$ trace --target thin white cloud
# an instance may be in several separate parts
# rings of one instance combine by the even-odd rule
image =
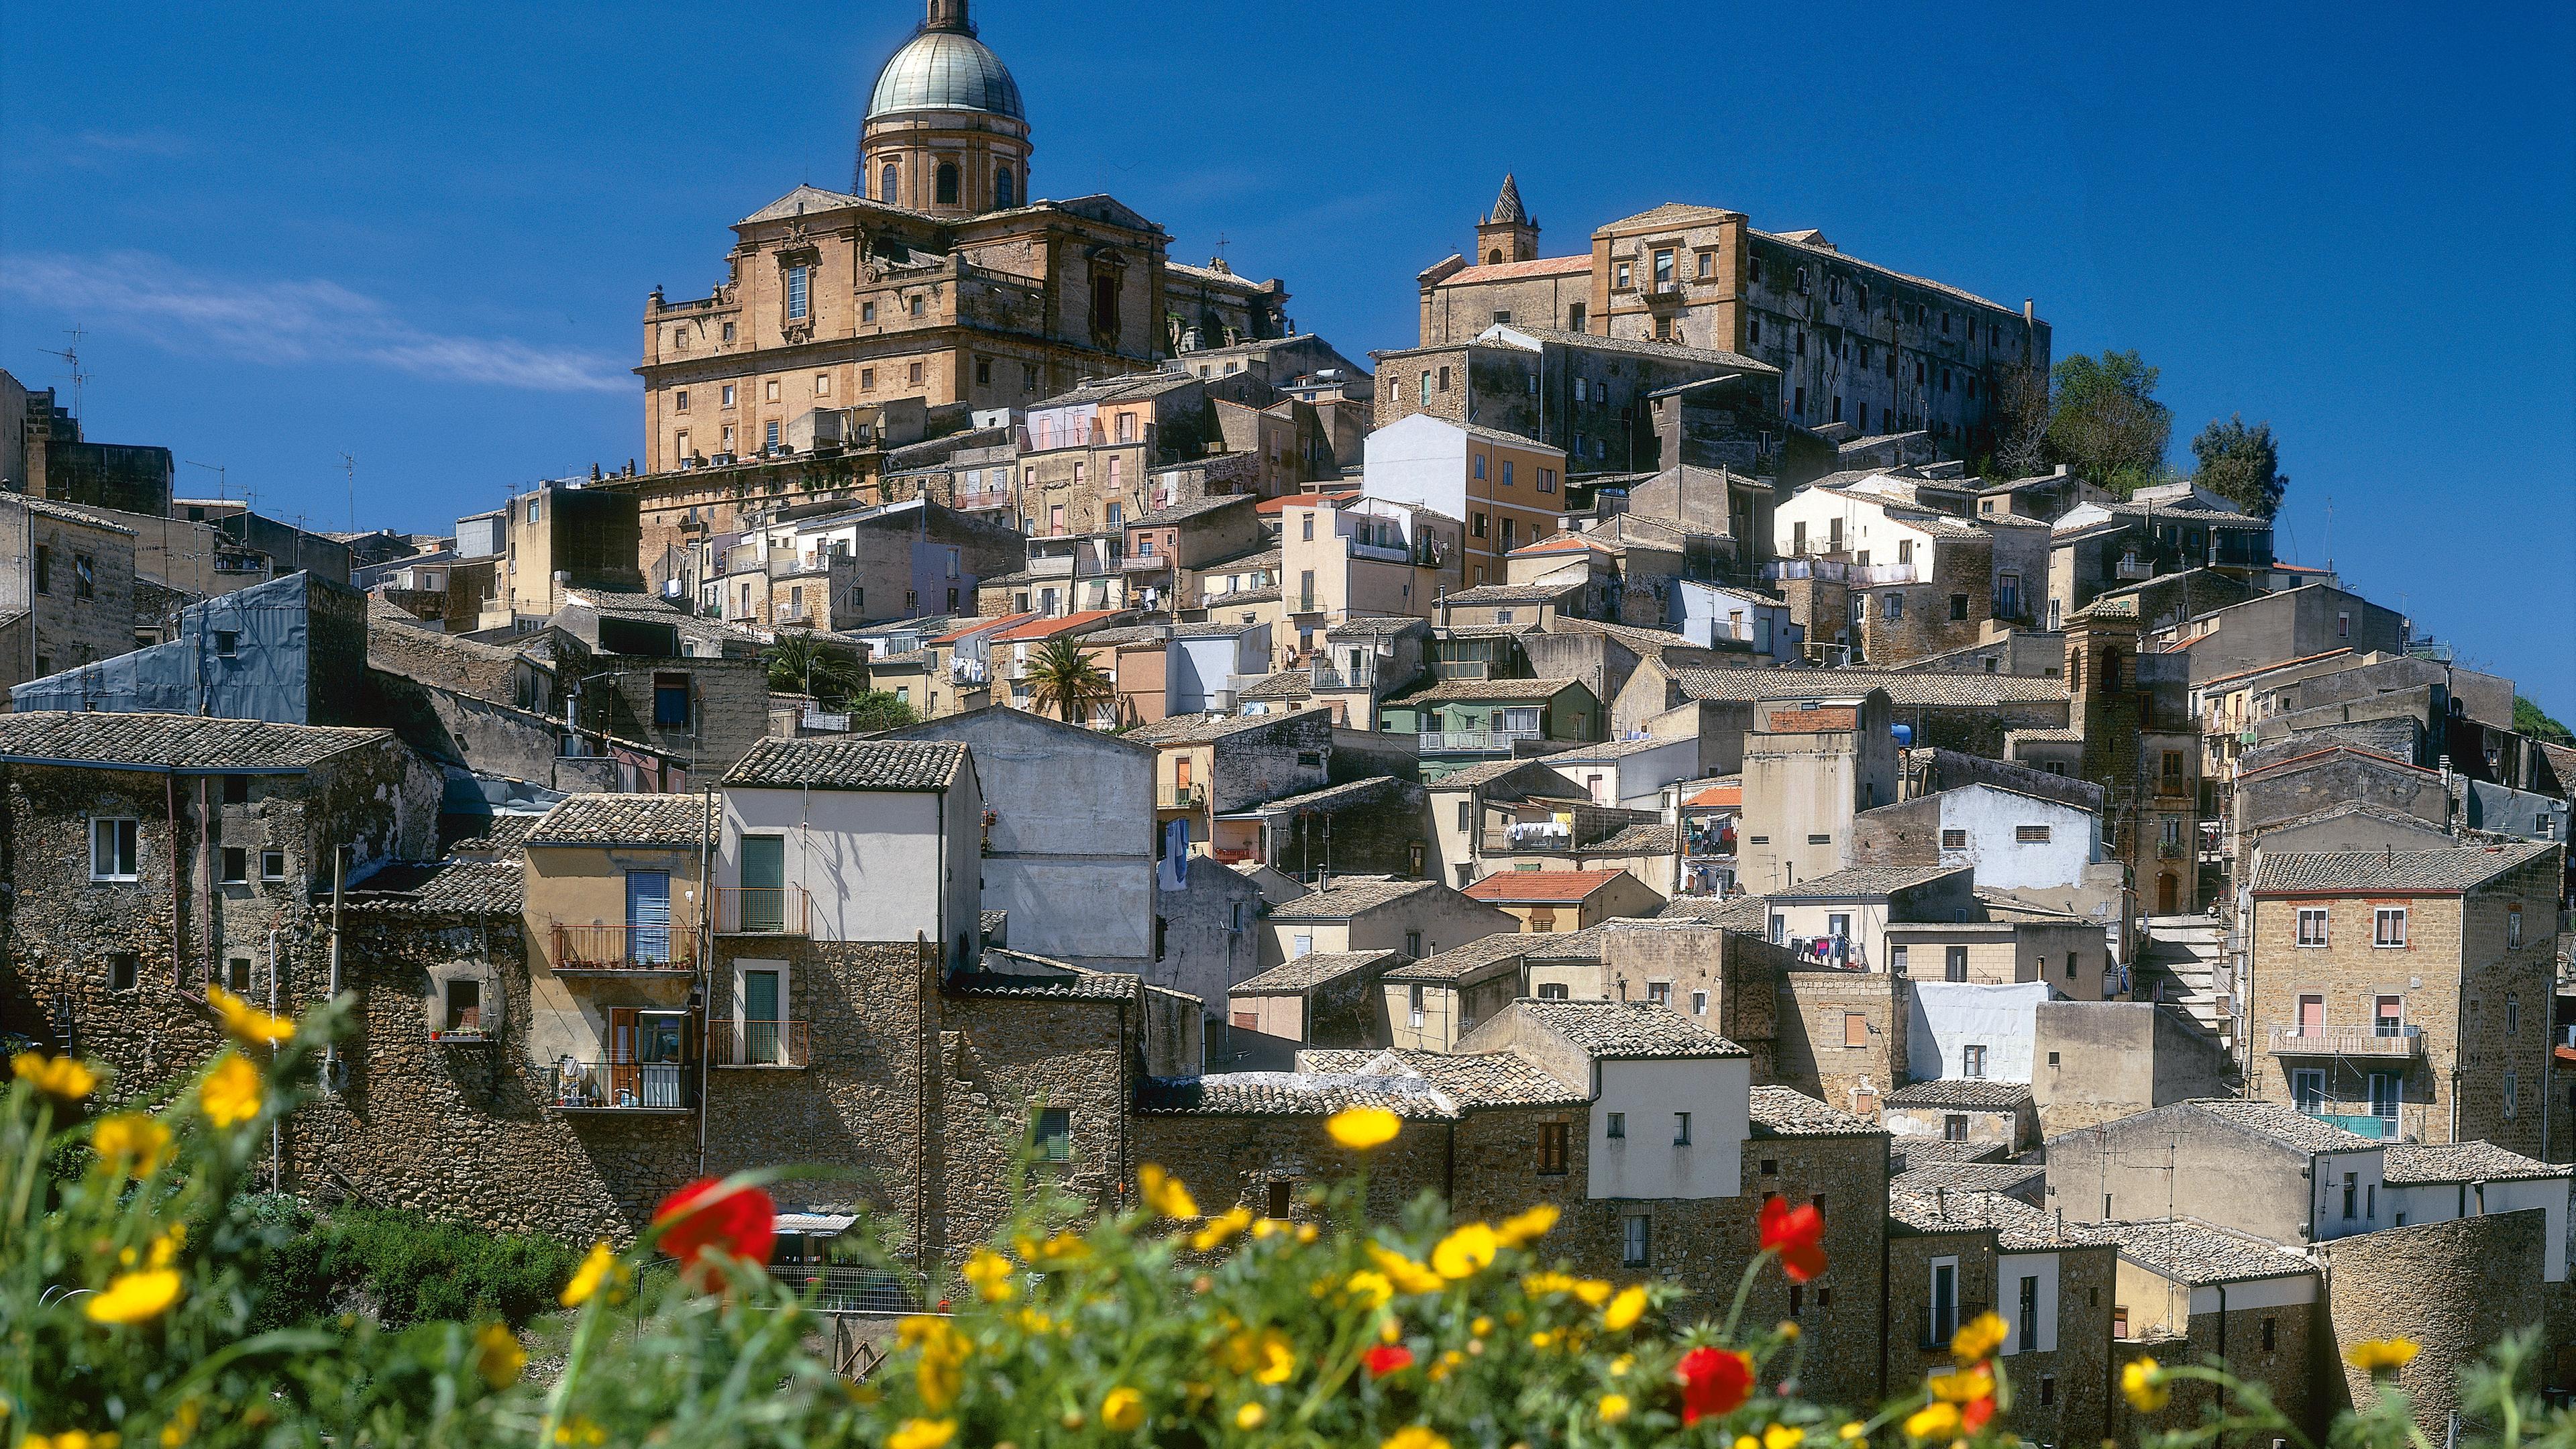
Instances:
[[[511,339],[437,334],[412,325],[381,301],[324,279],[242,283],[201,276],[153,254],[122,252],[89,257],[21,253],[0,258],[0,295],[61,313],[88,325],[130,331],[178,353],[205,352],[269,363],[366,363],[429,378],[549,392],[623,391],[635,385],[620,364],[593,352],[528,345]]]

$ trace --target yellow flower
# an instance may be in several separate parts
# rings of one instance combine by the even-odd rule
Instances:
[[[595,1422],[584,1417],[576,1416],[555,1429],[554,1440],[558,1445],[600,1445],[605,1443],[606,1436],[605,1430]]]
[[[1934,1376],[1928,1380],[1929,1391],[1936,1400],[1962,1405],[1992,1395],[1996,1389],[1992,1373],[1983,1363],[1973,1368]]]
[[[2142,1413],[2152,1413],[2164,1408],[2170,1398],[2171,1391],[2156,1360],[2151,1357],[2141,1357],[2123,1366],[2121,1380],[2123,1393],[2133,1408]]]
[[[167,1311],[181,1296],[182,1276],[172,1268],[153,1268],[142,1271],[117,1274],[106,1290],[89,1295],[84,1302],[84,1315],[94,1322],[115,1325],[132,1325],[148,1321]]]
[[[1023,1235],[1014,1238],[1014,1246],[1031,1266],[1044,1268],[1075,1262],[1090,1256],[1090,1244],[1072,1231],[1059,1231],[1042,1241]]]
[[[1354,1296],[1364,1299],[1370,1307],[1381,1307],[1391,1299],[1395,1290],[1392,1282],[1384,1273],[1368,1270],[1362,1270],[1352,1274],[1347,1281],[1347,1288]]]
[[[114,1174],[146,1178],[168,1162],[172,1138],[169,1128],[155,1118],[139,1113],[126,1112],[113,1114],[101,1119],[93,1130],[91,1145],[102,1167]]]
[[[1985,1359],[2003,1344],[2008,1336],[2008,1325],[1997,1313],[1986,1312],[1959,1328],[1953,1340],[1951,1351],[1955,1361],[1964,1366]]]
[[[1141,1426],[1145,1418],[1145,1409],[1141,1394],[1133,1388],[1121,1386],[1110,1390],[1102,1401],[1101,1414],[1102,1422],[1112,1430],[1131,1431]]]
[[[276,1045],[292,1037],[296,1026],[291,1019],[264,1012],[220,987],[209,984],[208,999],[223,1020],[224,1028],[234,1039],[246,1045]]]
[[[186,1234],[186,1224],[174,1224],[168,1231],[155,1237],[149,1247],[149,1266],[153,1268],[167,1268],[175,1261],[185,1242]]]
[[[1294,1236],[1300,1245],[1310,1245],[1316,1242],[1320,1235],[1320,1230],[1313,1222],[1302,1222],[1295,1225]]]
[[[227,1050],[217,1061],[200,1088],[200,1104],[208,1119],[220,1130],[254,1119],[259,1114],[264,1100],[263,1084],[258,1071],[250,1062],[236,1053]]]
[[[898,1323],[898,1347],[919,1347],[920,1355],[916,1368],[916,1384],[921,1398],[934,1413],[946,1409],[963,1389],[963,1364],[973,1345],[948,1319],[927,1315],[911,1315]]]
[[[1918,1439],[1948,1438],[1956,1434],[1961,1427],[1961,1411],[1954,1405],[1943,1402],[1934,1402],[1905,1419],[1904,1429],[1907,1434]]]
[[[926,1420],[922,1419],[907,1419],[887,1439],[887,1449],[942,1449],[955,1437],[957,1426],[953,1419]]]
[[[1603,1312],[1603,1326],[1613,1331],[1624,1331],[1635,1325],[1647,1308],[1647,1295],[1643,1285],[1632,1285],[1618,1292]]]
[[[1776,1325],[1775,1332],[1785,1341],[1795,1341],[1802,1333],[1802,1327],[1793,1320],[1783,1320]]]
[[[89,1095],[95,1088],[99,1080],[97,1072],[83,1063],[71,1057],[52,1057],[33,1050],[18,1053],[10,1059],[14,1075],[28,1080],[40,1091],[68,1102],[76,1102]]]
[[[1392,1111],[1374,1107],[1345,1108],[1328,1119],[1327,1128],[1333,1139],[1344,1148],[1363,1151],[1381,1146],[1393,1139],[1400,1131],[1400,1121]]]
[[[1774,1423],[1765,1429],[1762,1436],[1764,1449],[1794,1449],[1804,1441],[1805,1436],[1802,1430],[1782,1424]]]
[[[1473,1337],[1481,1339],[1491,1332],[1493,1325],[1492,1319],[1488,1316],[1480,1315],[1471,1321],[1470,1330]]]
[[[1400,1430],[1383,1440],[1380,1449],[1451,1449],[1449,1440],[1426,1427],[1415,1424]]]
[[[517,1338],[504,1323],[490,1323],[478,1330],[475,1339],[475,1368],[495,1392],[508,1388],[517,1380],[527,1361],[527,1354]]]
[[[1614,1358],[1608,1366],[1608,1373],[1614,1377],[1623,1377],[1633,1369],[1635,1362],[1634,1355],[1623,1353]]]
[[[1532,1347],[1544,1350],[1551,1346],[1556,1339],[1552,1332],[1542,1330],[1529,1335],[1529,1341]]]
[[[1366,1248],[1370,1256],[1399,1292],[1410,1294],[1428,1294],[1441,1292],[1444,1286],[1441,1276],[1412,1259],[1371,1242]]]
[[[1266,1420],[1267,1414],[1266,1408],[1258,1402],[1245,1402],[1234,1412],[1233,1421],[1239,1429],[1248,1430],[1258,1429]]]
[[[65,1430],[50,1436],[32,1433],[24,1441],[25,1449],[116,1449],[120,1437],[112,1431],[93,1434],[79,1430]]]
[[[1012,1281],[1014,1270],[1009,1260],[987,1248],[980,1248],[961,1265],[960,1274],[972,1284],[983,1301],[999,1303],[1009,1301],[1015,1296],[1016,1288]]]
[[[1033,1308],[1023,1308],[1014,1317],[1014,1321],[1026,1332],[1034,1336],[1044,1336],[1054,1331],[1056,1323],[1050,1316]]]
[[[1548,1233],[1560,1219],[1560,1210],[1552,1204],[1542,1204],[1507,1218],[1495,1228],[1497,1238],[1505,1247],[1519,1247]]]
[[[1255,1375],[1256,1381],[1268,1385],[1276,1385],[1288,1381],[1295,1373],[1297,1366],[1296,1354],[1283,1337],[1274,1332],[1265,1335],[1260,1345],[1260,1366]]]
[[[1867,1431],[1865,1426],[1858,1421],[1844,1423],[1837,1432],[1838,1438],[1846,1443],[1859,1440],[1865,1437]]]
[[[183,1401],[168,1422],[163,1425],[157,1437],[164,1449],[177,1449],[191,1438],[199,1426],[201,1413],[199,1401],[193,1397]]]
[[[1391,1315],[1379,1322],[1378,1335],[1382,1343],[1391,1345],[1399,1342],[1403,1334],[1403,1329],[1400,1320]]]
[[[1139,1170],[1139,1181],[1143,1203],[1164,1217],[1174,1219],[1191,1219],[1199,1216],[1198,1206],[1186,1187],[1159,1166],[1148,1163]]]
[[[609,1290],[608,1302],[620,1301],[623,1286],[631,1279],[632,1269],[618,1258],[606,1239],[598,1240],[578,1267],[560,1296],[560,1301],[564,1307],[580,1307],[605,1287]]]
[[[2402,1369],[2420,1353],[2420,1345],[2411,1339],[2398,1337],[2389,1339],[2367,1341],[2357,1344],[2346,1353],[2347,1360],[2355,1367],[2374,1374],[2386,1370]]]
[[[1627,1396],[1614,1392],[1602,1396],[1598,1402],[1597,1411],[1603,1422],[1613,1424],[1620,1422],[1628,1416],[1631,1410],[1631,1402]]]
[[[1491,1265],[1499,1248],[1497,1236],[1490,1226],[1480,1221],[1456,1228],[1435,1247],[1431,1260],[1432,1268],[1444,1279],[1457,1280],[1469,1277]]]
[[[1759,1441],[1750,1435],[1740,1435],[1733,1441],[1732,1449],[1760,1449]]]
[[[1201,1252],[1211,1252],[1251,1226],[1253,1215],[1248,1208],[1239,1205],[1223,1215],[1210,1220],[1188,1240],[1192,1249]]]

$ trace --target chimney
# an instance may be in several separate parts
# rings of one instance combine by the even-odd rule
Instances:
[[[2023,311],[2026,324],[2035,323],[2035,306],[2034,299],[2026,298]]]

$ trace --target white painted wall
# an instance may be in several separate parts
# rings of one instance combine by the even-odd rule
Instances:
[[[2449,1221],[2461,1216],[2461,1202],[2465,1195],[2469,1215],[2491,1214],[2539,1208],[2546,1213],[2547,1282],[2566,1281],[2571,1178],[2556,1178],[2490,1182],[2482,1187],[2453,1183],[2382,1188],[2383,1226],[2397,1226],[2400,1213],[2405,1225]]]
[[[715,880],[721,887],[739,886],[743,834],[784,835],[787,884],[803,887],[809,896],[809,933],[817,941],[910,941],[921,935],[954,947],[957,934],[966,932],[973,953],[980,899],[980,797],[970,768],[947,793],[727,788]]]
[[[2053,988],[2043,982],[1990,985],[1913,979],[1907,1068],[1914,1080],[1963,1078],[1964,1047],[1972,1043],[1986,1046],[1984,1080],[2027,1084],[2032,1081],[2036,1006],[2050,998]]]
[[[1750,1060],[1737,1057],[1658,1061],[1609,1061],[1596,1064],[1601,1086],[1591,1114],[1588,1196],[1593,1199],[1722,1198],[1740,1194],[1742,1147],[1749,1133]],[[1673,1145],[1676,1112],[1692,1113],[1691,1146]],[[1608,1138],[1609,1113],[1624,1113],[1627,1135],[1618,1141]]]
[[[2383,1179],[2383,1152],[2375,1146],[2366,1151],[2323,1154],[2314,1159],[2315,1195],[2312,1204],[2311,1241],[2321,1242],[2393,1225],[2393,1209]],[[2342,1210],[2342,1189],[2346,1173],[2354,1176],[2354,1214],[2347,1219]]]
[[[1208,698],[1217,691],[1235,689],[1239,677],[1267,675],[1270,656],[1270,626],[1265,623],[1245,629],[1241,634],[1172,640],[1167,677],[1167,711],[1173,714],[1196,713],[1212,708]]]
[[[1581,750],[1548,763],[1589,790],[1595,803],[1641,809],[1661,809],[1661,790],[1675,782],[1699,776],[1700,740],[1686,735],[1649,749],[1639,750],[1609,760],[1586,760]]]
[[[1994,1310],[2005,1319],[2010,1333],[2000,1352],[2003,1356],[2057,1350],[2060,1255],[2053,1253],[1999,1255]],[[2025,1277],[2037,1278],[2032,1342],[2022,1342],[2020,1282]]]
[[[1966,831],[1964,849],[1940,849],[1941,865],[1973,865],[1978,886],[2004,889],[2073,887],[2082,884],[2084,867],[2102,859],[2099,818],[2092,811],[1980,784],[1938,792],[1941,831]],[[2046,843],[2025,843],[2016,839],[2020,826],[2046,826],[2050,837]]]
[[[2226,1311],[2299,1306],[2316,1302],[2317,1281],[2315,1273],[2300,1273],[2279,1278],[2255,1280],[2194,1288],[2191,1293],[2189,1312],[2194,1316],[2220,1311],[2222,1291]]]
[[[1363,497],[1424,506],[1455,519],[1465,519],[1467,432],[1458,426],[1427,413],[1416,413],[1368,435],[1364,444]]]
[[[1719,647],[1721,639],[1749,643],[1755,655],[1783,663],[1802,658],[1803,627],[1793,623],[1786,604],[1765,596],[1698,581],[1682,580],[1675,583],[1670,595],[1670,622],[1689,642],[1704,647]]]

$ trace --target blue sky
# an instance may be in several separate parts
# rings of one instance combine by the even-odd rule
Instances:
[[[984,37],[1013,66],[1032,114],[1042,196],[1107,191],[1162,222],[1179,257],[1287,279],[1293,316],[1353,355],[1415,340],[1413,274],[1462,246],[1505,170],[1513,170],[1554,254],[1584,247],[1593,225],[1672,198],[1740,208],[1764,229],[1819,228],[1854,255],[2018,303],[2036,297],[2061,355],[2139,348],[2162,369],[2179,453],[2212,416],[2271,420],[2291,479],[2283,555],[2321,563],[2576,720],[2576,23],[2567,7],[1693,7],[1608,19],[1599,6],[978,2]],[[655,284],[700,296],[721,273],[728,223],[801,181],[847,186],[855,129],[876,64],[910,31],[907,0],[817,5],[12,6],[0,17],[0,364],[36,386],[65,381],[59,349],[78,325],[92,437],[166,445],[223,468],[265,511],[342,527],[350,511],[342,452],[355,454],[359,518],[419,530],[446,527],[519,482],[621,463],[640,450],[640,304]],[[185,488],[212,493],[217,475],[183,466]]]

